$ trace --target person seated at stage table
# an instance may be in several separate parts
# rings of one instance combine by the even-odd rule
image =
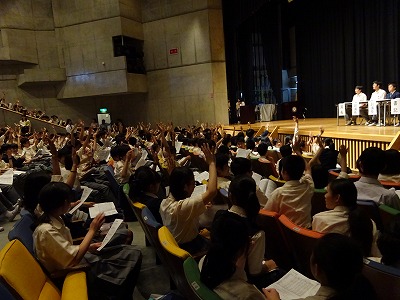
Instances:
[[[400,152],[397,150],[393,149],[389,149],[385,151],[385,167],[380,173],[378,177],[378,180],[383,181],[389,181],[399,183],[400,181]]]
[[[356,103],[363,102],[367,101],[367,96],[362,92],[363,86],[356,86],[355,89],[355,95],[353,96],[352,103],[353,106],[355,102]],[[346,125],[355,125],[357,116],[352,116],[352,106],[347,104],[346,109],[346,113],[345,117],[346,121]],[[367,103],[360,103],[360,115],[367,120],[368,120],[368,112],[366,108],[367,108]]]
[[[397,84],[393,82],[392,82],[388,84],[388,92],[386,96],[387,99],[395,99],[400,98],[400,92],[397,91]],[[400,122],[399,121],[393,125],[395,126],[396,127],[400,126]],[[399,115],[397,115],[398,121],[399,119]]]
[[[369,101],[374,101],[381,100],[386,98],[386,91],[382,89],[381,90],[382,82],[378,81],[373,81],[373,88],[374,92],[373,92]],[[374,115],[372,118],[372,119],[365,123],[365,125],[370,126],[381,126],[384,124],[383,123],[380,119],[380,123],[378,125],[378,115]],[[383,114],[383,110],[381,106],[379,105],[378,104],[378,108],[380,111],[380,112],[381,117]]]
[[[311,199],[314,192],[314,183],[311,174],[311,167],[315,160],[313,157],[307,164],[301,155],[298,144],[294,144],[294,151],[297,155],[291,155],[282,159],[282,174],[283,178],[286,182],[283,186],[276,189],[271,195],[264,207],[264,209],[276,212],[279,214],[284,214],[294,223],[302,227],[307,228],[311,228]]]
[[[358,194],[358,200],[371,200],[379,204],[385,204],[396,209],[400,209],[400,200],[394,188],[387,189],[379,182],[378,177],[384,168],[385,166],[385,153],[382,149],[375,147],[370,147],[363,151],[357,161],[357,167],[360,173],[361,177],[355,184]]]

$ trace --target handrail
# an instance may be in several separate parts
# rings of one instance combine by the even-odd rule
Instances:
[[[47,121],[43,120],[39,118],[27,115],[25,115],[27,118],[33,120],[38,121],[44,124],[49,125],[60,128],[61,129],[65,129],[65,127],[57,124],[51,123]],[[17,115],[24,116],[24,114],[14,110],[4,107],[0,107],[0,109],[4,110],[5,111],[13,113]]]

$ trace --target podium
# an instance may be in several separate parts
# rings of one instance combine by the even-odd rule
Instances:
[[[246,105],[240,107],[240,123],[242,124],[251,123],[255,123],[255,105]]]

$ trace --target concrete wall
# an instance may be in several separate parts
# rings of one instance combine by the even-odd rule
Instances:
[[[88,122],[95,117],[101,107],[107,107],[113,120],[120,118],[128,124],[139,122],[173,121],[177,124],[191,124],[197,121],[228,123],[224,48],[221,5],[220,1],[194,0],[190,1],[176,0],[161,1],[151,0],[96,0],[74,1],[42,0],[1,0],[0,5],[0,96],[5,92],[7,102],[15,102],[18,98],[25,107],[44,110],[48,116],[55,114],[64,119],[70,118],[74,120],[82,119]],[[121,34],[144,40],[147,75],[127,74],[125,57],[113,57],[112,36]],[[178,54],[168,54],[171,48],[178,48]]]

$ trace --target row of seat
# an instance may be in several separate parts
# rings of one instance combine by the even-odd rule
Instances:
[[[257,218],[257,223],[261,229],[265,231],[266,241],[266,257],[273,260],[282,268],[288,270],[293,267],[308,277],[312,278],[311,271],[309,265],[311,255],[316,242],[323,234],[297,226],[284,215],[279,216],[277,213],[261,209]],[[377,299],[393,299],[394,295],[400,295],[400,270],[373,261],[369,259],[364,259],[363,275],[371,282],[377,294]]]
[[[186,299],[201,300],[220,300],[219,296],[203,284],[200,279],[200,272],[198,268],[197,263],[193,257],[186,251],[180,248],[168,228],[157,222],[148,208],[142,203],[131,201],[132,208],[144,232],[147,239],[154,248],[158,257],[163,265],[167,270],[170,276],[172,283]]]

